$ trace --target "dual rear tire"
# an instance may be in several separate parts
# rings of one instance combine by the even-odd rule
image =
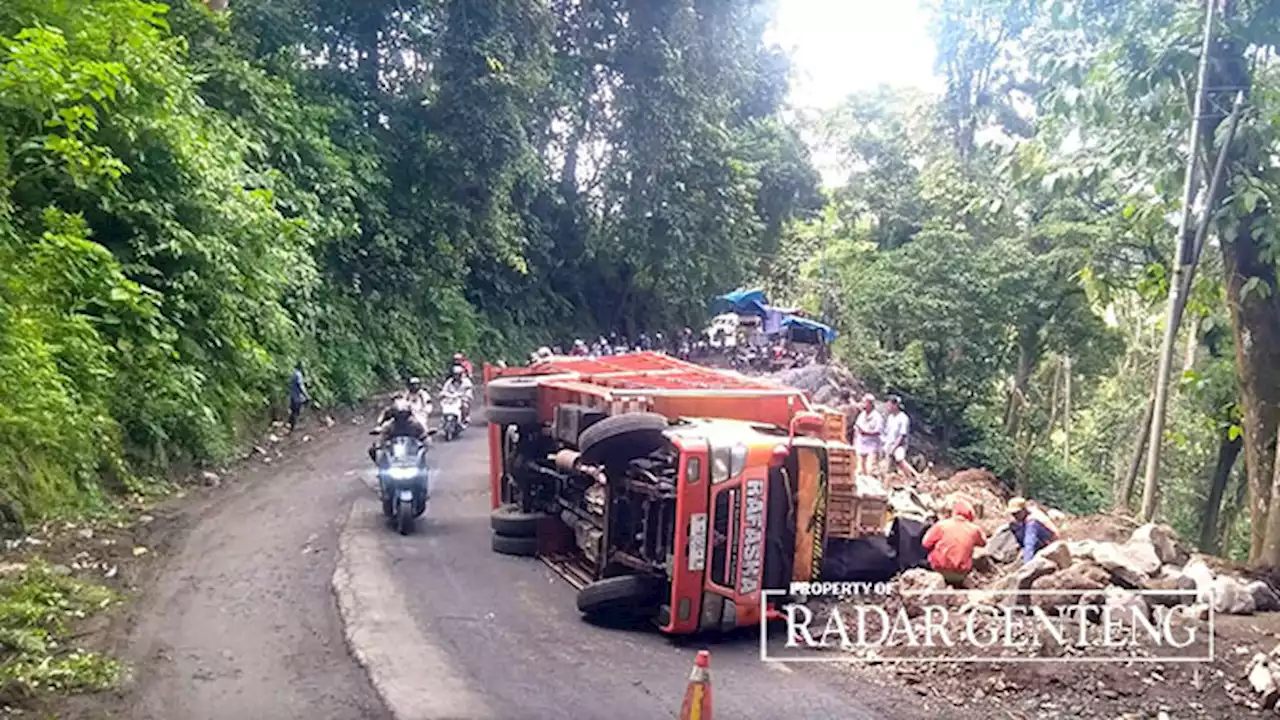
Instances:
[[[545,516],[541,513],[523,513],[517,505],[508,504],[491,511],[492,549],[496,553],[520,557],[531,557],[536,555],[538,547],[537,536],[538,525]]]

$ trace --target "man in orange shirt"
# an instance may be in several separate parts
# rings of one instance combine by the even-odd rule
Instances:
[[[929,551],[928,559],[932,569],[940,573],[951,587],[962,587],[972,567],[975,547],[986,545],[986,541],[981,528],[973,522],[974,510],[970,503],[964,500],[957,500],[954,504],[951,516],[933,525],[926,533],[922,542],[924,549]]]

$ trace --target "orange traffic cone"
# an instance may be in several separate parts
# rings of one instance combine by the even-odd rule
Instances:
[[[712,714],[712,694],[709,667],[710,656],[708,651],[703,650],[698,652],[695,663],[690,675],[680,714],[680,720],[711,720]]]

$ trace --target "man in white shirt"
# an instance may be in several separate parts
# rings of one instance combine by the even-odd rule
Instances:
[[[901,408],[901,400],[897,395],[892,395],[887,398],[886,405],[886,413],[882,438],[883,452],[890,469],[895,467],[907,473],[906,456],[906,451],[909,428],[909,417]],[[909,475],[915,474],[908,472]]]

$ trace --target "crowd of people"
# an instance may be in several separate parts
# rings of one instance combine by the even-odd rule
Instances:
[[[774,370],[800,366],[814,362],[827,362],[828,356],[826,345],[813,347],[791,341],[784,336],[760,337],[751,343],[744,337],[741,342],[730,344],[718,343],[686,327],[672,334],[656,332],[652,335],[642,331],[633,342],[626,334],[613,333],[602,335],[589,342],[580,337],[563,345],[547,345],[531,354],[531,363],[551,356],[604,357],[632,352],[652,351],[665,353],[688,361],[703,362],[718,358],[728,361],[733,367],[741,369]]]

